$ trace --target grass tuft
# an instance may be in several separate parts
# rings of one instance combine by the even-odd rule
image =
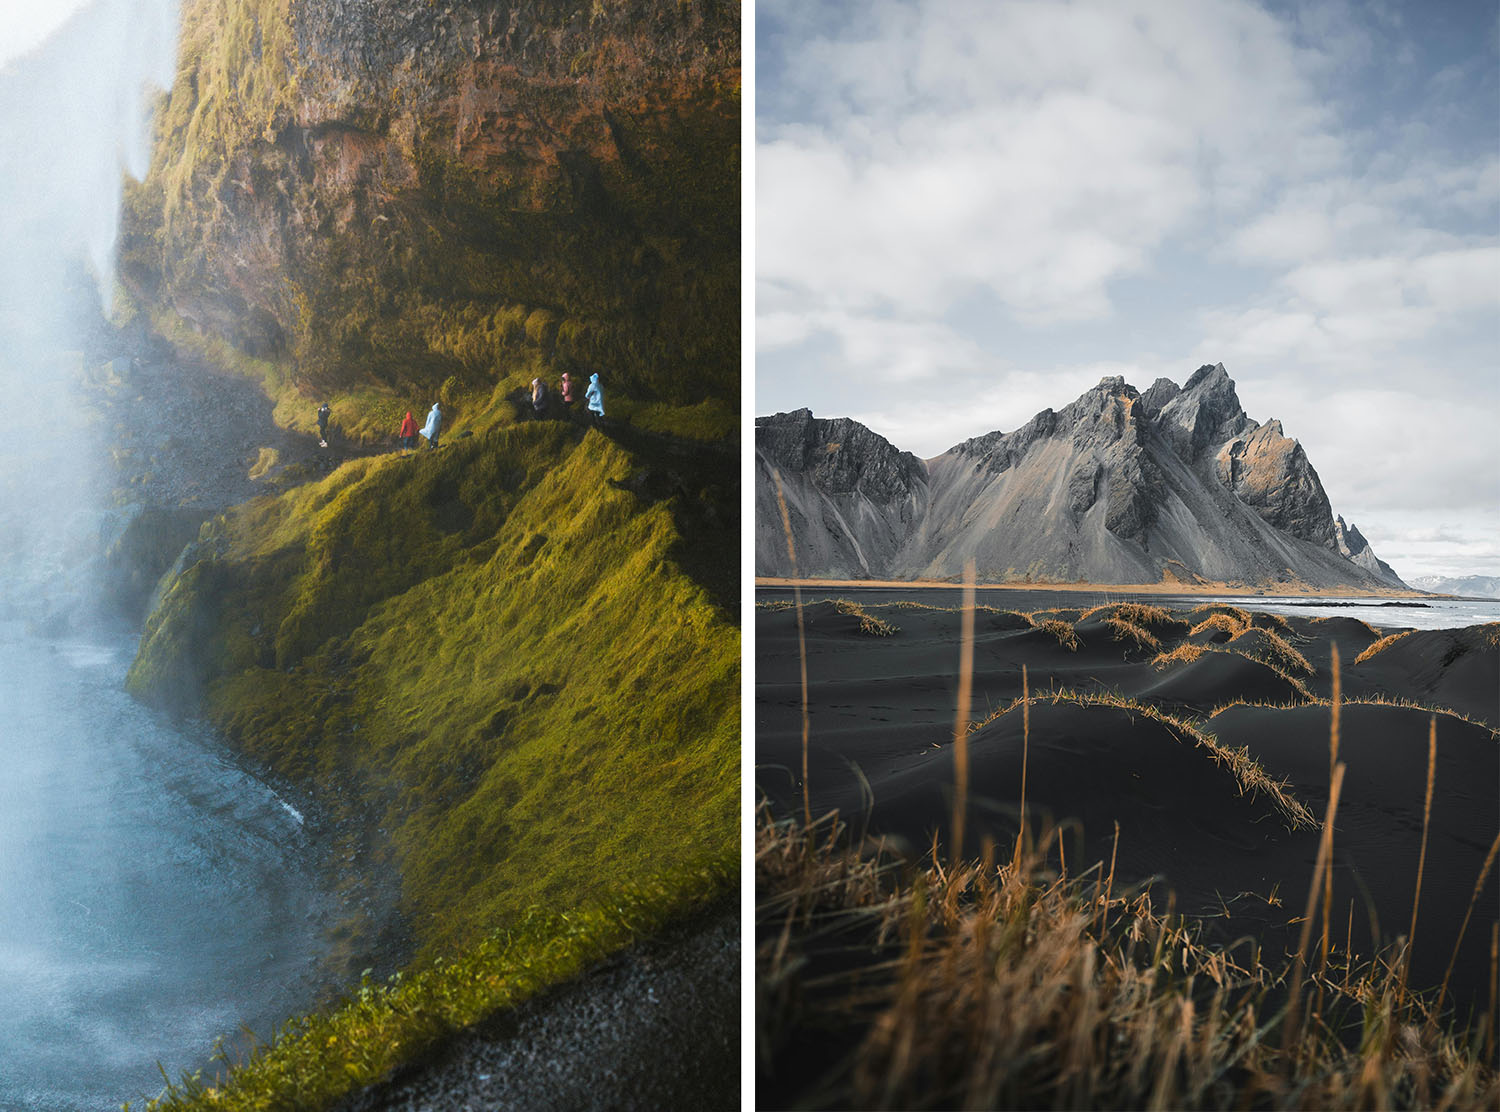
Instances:
[[[1059,645],[1071,652],[1076,652],[1081,647],[1082,642],[1071,623],[1057,618],[1048,618],[1035,623],[1035,628],[1052,636]]]
[[[1217,632],[1223,632],[1231,638],[1251,627],[1247,616],[1242,610],[1228,613],[1222,612],[1211,613],[1189,630],[1189,636],[1197,636]]]
[[[872,636],[889,637],[900,631],[898,627],[872,615],[858,603],[847,599],[839,599],[834,601],[835,609],[841,614],[859,619],[859,629],[861,633]]]
[[[1237,651],[1268,664],[1287,675],[1311,676],[1316,672],[1306,657],[1275,632],[1261,628],[1252,628],[1242,631],[1231,638],[1229,644]]]
[[[1139,625],[1131,621],[1119,618],[1106,618],[1103,623],[1112,633],[1116,642],[1129,642],[1138,650],[1160,653],[1161,643],[1156,637]]]
[[[1386,962],[1361,963],[1336,950],[1325,975],[1300,978],[1293,994],[1327,993],[1330,1022],[1303,1024],[1277,1010],[1289,971],[1269,964],[1261,950],[1208,945],[1192,922],[1161,908],[1152,889],[1121,892],[1093,877],[1066,878],[1048,866],[1044,848],[921,868],[879,846],[855,846],[833,817],[810,829],[772,820],[764,810],[756,832],[756,1034],[761,1066],[759,1092],[771,1103],[870,1108],[991,1108],[1494,1107],[1500,1099],[1500,1081],[1481,1053],[1482,1026],[1397,1038],[1425,1016],[1420,1000],[1398,1006],[1395,974]],[[788,1090],[783,1066],[816,1057],[816,1094]],[[1347,1043],[1338,1036],[1341,1021],[1363,1026],[1364,1037]],[[835,1031],[840,1052],[818,1056]],[[1280,1045],[1296,1026],[1302,1032],[1286,1050]]]

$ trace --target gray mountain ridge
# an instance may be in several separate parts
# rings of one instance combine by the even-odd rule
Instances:
[[[781,507],[790,523],[797,576],[813,578],[956,579],[971,558],[983,582],[1204,582],[1266,587],[1405,589],[1405,584],[1373,552],[1358,530],[1334,516],[1320,481],[1299,442],[1286,437],[1279,421],[1257,422],[1246,416],[1224,366],[1200,367],[1182,387],[1160,378],[1143,395],[1120,376],[1108,377],[1061,410],[1044,409],[1018,429],[975,436],[924,462],[849,418],[817,419],[806,409],[756,419],[756,575],[793,575]]]
[[[1500,599],[1500,576],[1474,575],[1458,576],[1425,575],[1416,577],[1411,581],[1413,586],[1423,591],[1467,597],[1493,598]]]

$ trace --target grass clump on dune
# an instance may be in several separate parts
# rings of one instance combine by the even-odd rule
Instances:
[[[1109,693],[1083,693],[1064,689],[1032,696],[1033,701],[1067,702],[1083,706],[1105,706],[1123,709],[1160,723],[1183,740],[1206,752],[1215,762],[1228,767],[1239,783],[1241,794],[1266,795],[1292,829],[1315,827],[1318,823],[1307,807],[1290,792],[1288,781],[1271,779],[1261,764],[1250,755],[1248,747],[1233,748],[1220,743],[1215,736],[1199,727],[1165,712],[1154,706]],[[1022,700],[1016,700],[1006,710],[1011,709]]]
[[[898,627],[872,615],[856,602],[846,599],[834,600],[835,609],[841,614],[858,618],[860,632],[867,635],[885,637],[891,636],[900,631]]]
[[[1165,608],[1157,605],[1133,602],[1103,604],[1086,611],[1080,620],[1087,620],[1095,617],[1112,618],[1144,627],[1166,626],[1173,632],[1178,628],[1186,630],[1188,625]]]
[[[1160,641],[1144,628],[1130,621],[1117,618],[1106,618],[1103,623],[1112,632],[1115,642],[1129,642],[1137,650],[1158,653],[1162,647]]]
[[[1189,636],[1198,636],[1216,633],[1226,634],[1226,639],[1234,637],[1250,627],[1247,614],[1243,620],[1233,613],[1216,613],[1208,615],[1190,629]]]
[[[1033,618],[1036,629],[1053,637],[1060,646],[1071,652],[1077,652],[1083,643],[1071,623],[1057,618],[1050,618],[1037,621]]]
[[[1162,670],[1178,663],[1191,663],[1207,652],[1220,651],[1203,645],[1188,643],[1182,643],[1169,651],[1160,653],[1150,662],[1154,669]]]
[[[1354,664],[1360,664],[1369,660],[1393,645],[1398,641],[1412,634],[1415,630],[1409,630],[1385,636],[1368,646],[1355,657]]]
[[[1261,628],[1253,628],[1242,631],[1230,639],[1230,646],[1246,655],[1271,665],[1284,674],[1310,676],[1316,672],[1306,657],[1275,632]]]
[[[1299,977],[1300,999],[1319,1002],[1296,1036],[1284,1038],[1277,990],[1298,973],[1266,964],[1258,949],[1206,945],[1192,922],[1157,908],[1151,891],[1116,891],[1113,872],[1059,873],[1038,853],[994,856],[925,866],[851,846],[833,819],[808,829],[763,818],[757,831],[757,1040],[761,1053],[761,1093],[785,1082],[776,1069],[784,1054],[836,1029],[845,1051],[818,1060],[816,1093],[774,1092],[781,1102],[869,1108],[992,1108],[1495,1107],[1500,1083],[1484,1049],[1483,1021],[1468,1031],[1446,1032],[1427,1022],[1426,1002],[1406,992],[1388,964],[1360,965],[1334,947],[1324,977]],[[1346,1046],[1324,1014],[1361,1025],[1364,1037]],[[868,958],[831,964],[813,961],[833,947]]]
[[[730,618],[677,563],[683,540],[671,501],[646,501],[615,485],[642,462],[595,431],[582,437],[552,424],[530,424],[452,443],[438,453],[353,461],[319,483],[241,506],[213,524],[149,623],[128,684],[147,700],[199,710],[240,749],[309,792],[368,839],[360,857],[399,881],[399,912],[423,968],[441,954],[451,963],[540,908],[563,916],[611,905],[641,890],[688,906],[685,890],[661,880],[693,870],[731,874],[738,850],[739,635]]]

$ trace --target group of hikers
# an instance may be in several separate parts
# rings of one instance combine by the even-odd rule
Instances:
[[[546,418],[552,405],[552,396],[546,383],[539,378],[532,378],[530,397],[534,414],[538,418]],[[598,373],[593,373],[585,390],[586,410],[595,422],[604,417],[603,396]],[[557,395],[560,400],[565,415],[571,414],[576,398],[577,385],[568,372],[564,372],[558,384]]]
[[[425,422],[419,429],[411,411],[407,411],[399,429],[398,442],[403,455],[416,449],[418,435],[424,437],[431,448],[437,449],[444,417],[439,403],[434,402],[427,415]],[[604,417],[603,394],[598,373],[593,373],[585,390],[586,411],[592,421],[597,423]],[[551,406],[551,392],[539,377],[531,381],[530,398],[532,409],[538,419],[547,417]],[[576,398],[577,383],[564,371],[558,384],[558,395],[565,415],[571,415]],[[320,447],[328,447],[327,438],[331,407],[325,400],[316,412]]]

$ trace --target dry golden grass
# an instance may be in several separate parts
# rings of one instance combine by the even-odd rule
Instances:
[[[1137,650],[1160,653],[1161,643],[1156,637],[1141,626],[1130,621],[1118,618],[1106,618],[1103,623],[1111,632],[1116,642],[1131,642]]]
[[[1223,613],[1214,613],[1209,615],[1192,627],[1189,632],[1190,637],[1217,630],[1225,632],[1232,638],[1250,627],[1249,621],[1238,618],[1233,614]]]
[[[1206,646],[1189,643],[1183,643],[1168,652],[1159,653],[1151,662],[1154,668],[1161,670],[1178,663],[1191,663],[1207,652],[1219,651]]]
[[[757,829],[757,1036],[764,1094],[784,1051],[836,1029],[853,1050],[818,1061],[815,1105],[863,1108],[1389,1108],[1494,1108],[1500,1100],[1500,1082],[1481,1049],[1483,1019],[1470,1031],[1417,1030],[1434,1011],[1416,996],[1401,1004],[1399,975],[1388,961],[1361,965],[1335,948],[1326,969],[1289,985],[1288,971],[1265,964],[1258,948],[1208,946],[1191,922],[1160,909],[1151,890],[1116,892],[1114,875],[1097,866],[1074,878],[1049,863],[1050,831],[1033,851],[1009,856],[988,845],[982,858],[921,868],[874,848],[851,848],[833,816],[808,830],[763,816]],[[1298,1007],[1287,1021],[1279,1014],[1289,987],[1292,1000],[1308,999],[1308,1023]],[[1346,1046],[1334,1033],[1343,1021],[1362,1026],[1362,1038]]]
[[[859,629],[861,633],[872,636],[889,637],[899,632],[899,628],[872,615],[859,604],[849,599],[836,599],[834,603],[835,609],[841,614],[859,619]]]
[[[1160,723],[1178,738],[1204,750],[1212,760],[1229,768],[1239,783],[1240,792],[1254,797],[1263,794],[1269,797],[1289,828],[1293,830],[1317,825],[1313,815],[1289,790],[1286,780],[1272,780],[1260,764],[1249,755],[1248,747],[1230,748],[1199,727],[1149,704],[1141,703],[1113,693],[1084,693],[1064,688],[1030,695],[1030,703],[1069,703],[1082,706],[1103,706],[1126,710],[1132,714]],[[992,712],[972,728],[977,729],[997,720],[1023,703],[1023,699],[1016,699]]]
[[[1314,675],[1315,670],[1306,657],[1273,630],[1256,627],[1242,631],[1231,638],[1229,644],[1246,655],[1271,665],[1284,674],[1306,676]]]
[[[1339,707],[1378,706],[1412,710],[1451,718],[1488,731],[1500,742],[1500,731],[1490,724],[1462,712],[1435,704],[1422,702],[1408,698],[1383,695],[1375,695],[1349,699],[1339,699]],[[1285,709],[1302,706],[1332,707],[1332,700],[1314,696],[1297,703],[1274,703],[1241,699],[1235,699],[1215,707],[1207,717],[1211,719],[1224,711],[1241,706],[1254,708]]]
[[[1398,641],[1414,632],[1413,629],[1383,637],[1366,648],[1356,657],[1354,663],[1359,664],[1367,661],[1391,646]]]
[[[1036,628],[1054,637],[1059,645],[1067,649],[1071,652],[1075,652],[1081,647],[1082,642],[1071,623],[1055,618],[1048,618],[1034,624]]]
[[[1219,614],[1231,618],[1238,626],[1243,627],[1252,624],[1252,616],[1250,612],[1239,607],[1227,604],[1205,604],[1190,611],[1190,616]]]
[[[953,607],[946,607],[910,600],[894,600],[870,606],[873,610],[895,609],[918,610],[946,613],[960,613],[965,609],[961,606]],[[1009,616],[1022,619],[1029,625],[1035,624],[1030,615],[1024,612],[1007,610],[989,605],[975,605],[972,610],[977,614],[988,614],[998,616]]]
[[[1181,621],[1172,615],[1170,611],[1160,606],[1130,602],[1123,603],[1108,603],[1096,606],[1082,614],[1081,621],[1101,616],[1110,617],[1144,626],[1172,623]]]

